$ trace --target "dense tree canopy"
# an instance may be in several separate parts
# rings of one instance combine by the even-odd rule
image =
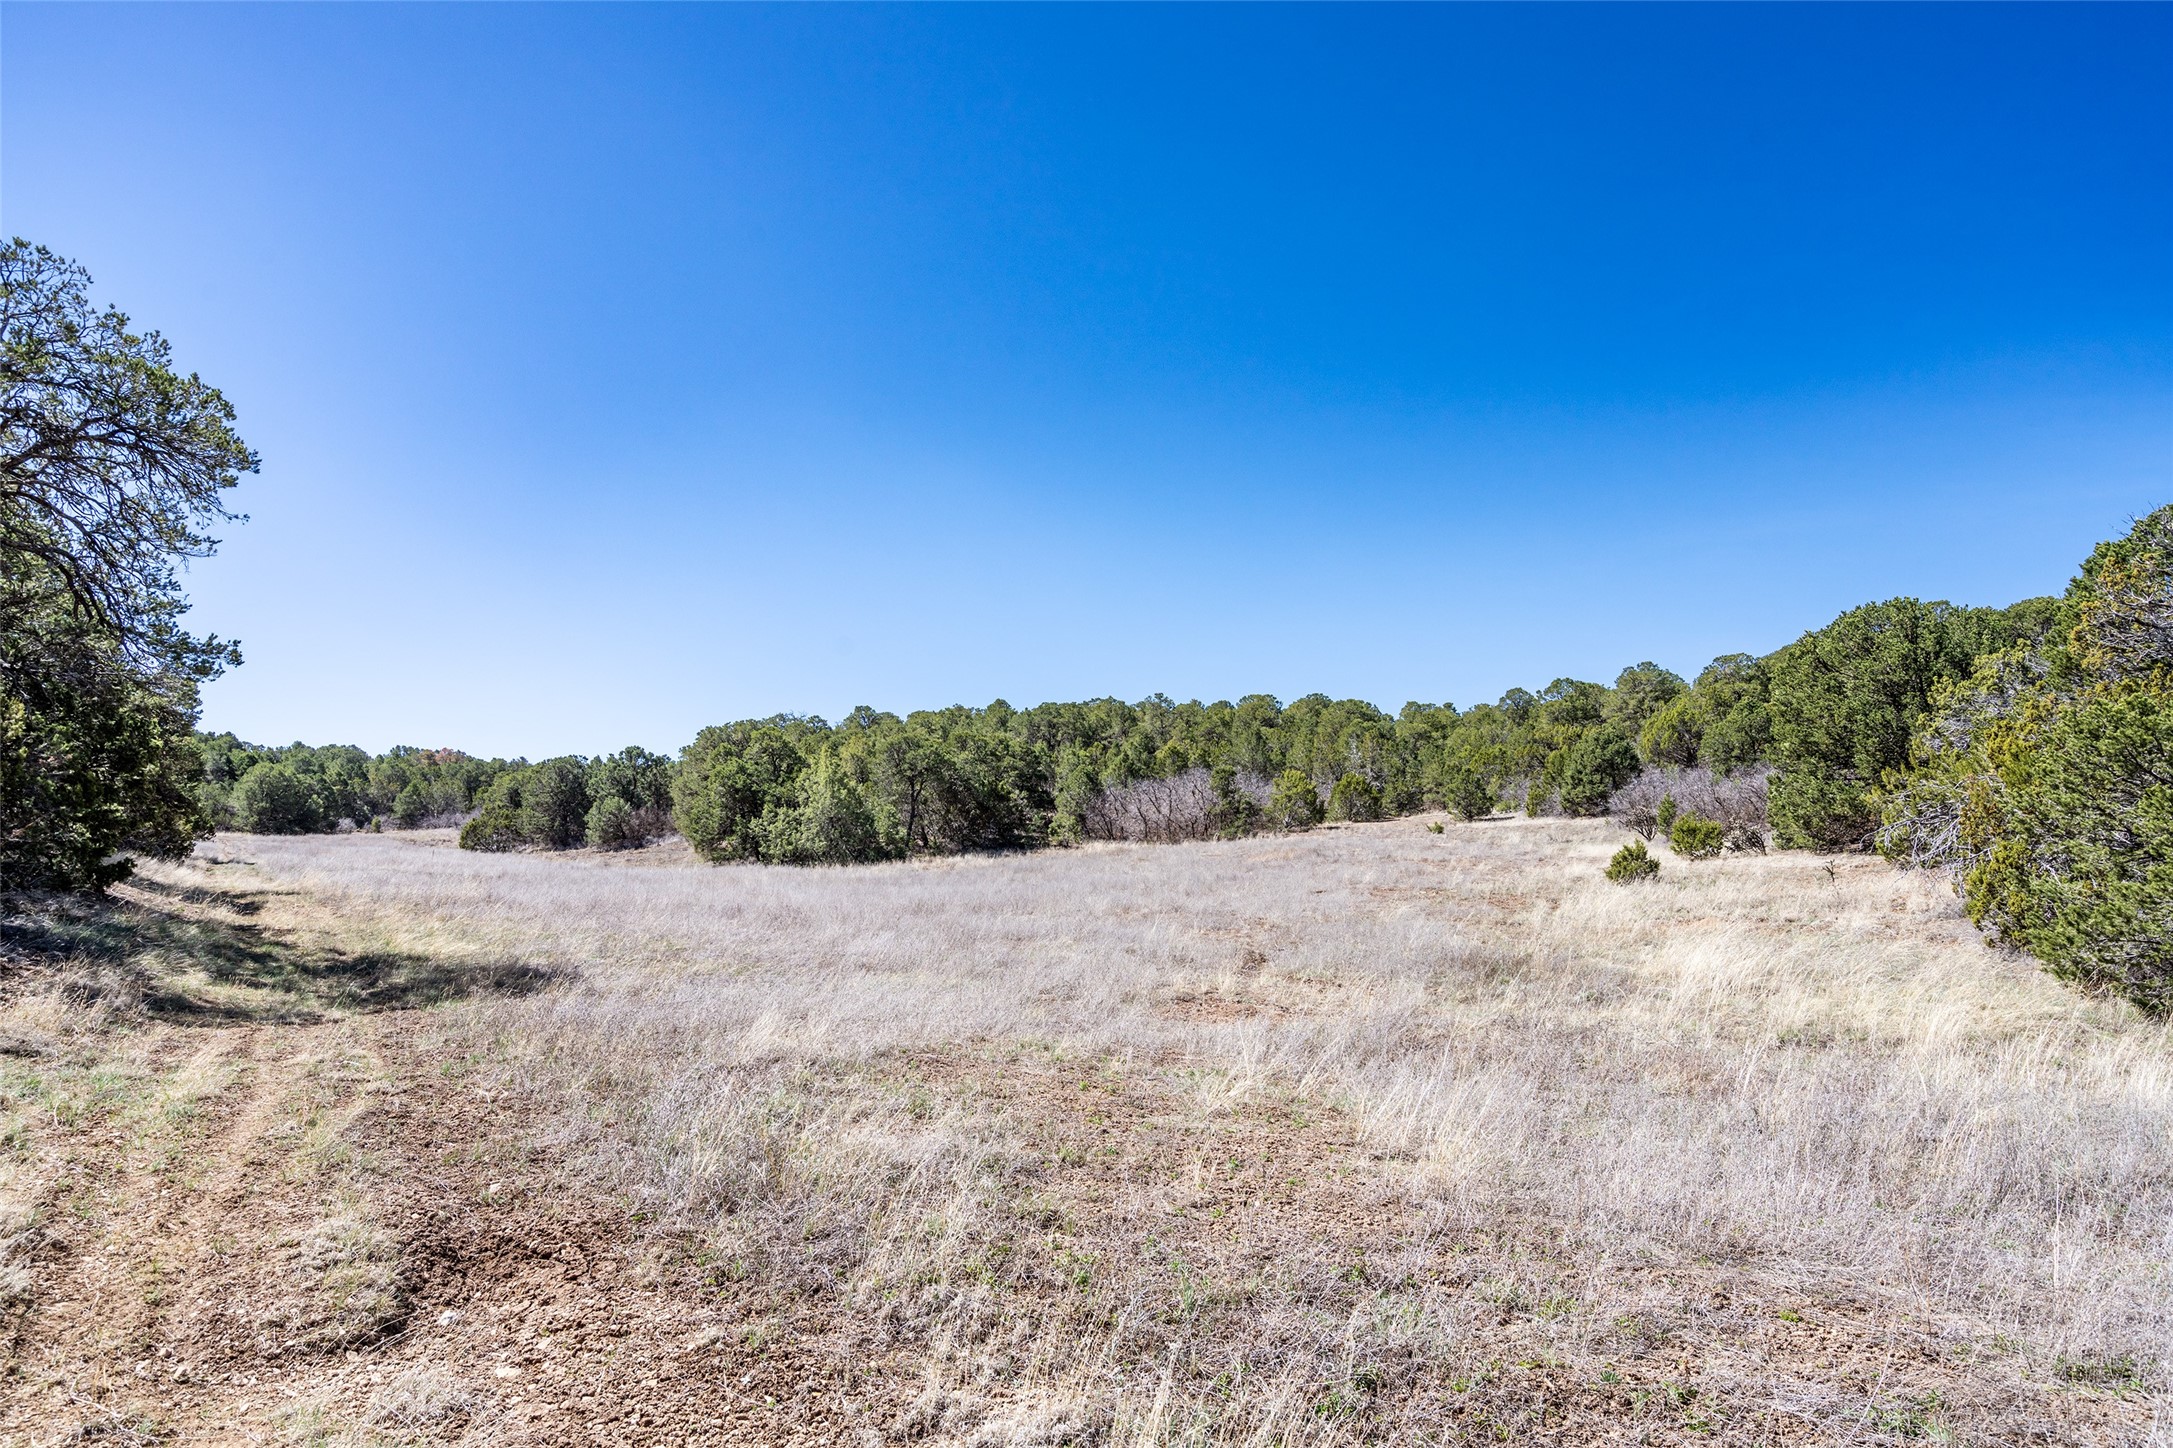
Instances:
[[[0,885],[98,890],[128,874],[128,852],[171,858],[183,854],[207,827],[198,799],[198,757],[192,741],[199,675],[182,669],[147,669],[127,658],[114,638],[77,610],[57,580],[39,586],[37,561],[14,558],[4,563],[12,613],[0,637]]]
[[[172,370],[168,345],[156,332],[136,333],[122,312],[90,306],[88,274],[44,248],[18,239],[0,247],[0,553],[39,561],[82,618],[102,629],[131,660],[162,665],[176,645],[174,620],[183,606],[175,572],[178,559],[207,556],[217,544],[206,528],[230,518],[222,495],[258,463],[233,429],[233,409],[215,388]]]
[[[2035,611],[2047,624],[2037,638],[1980,659],[1971,674],[1945,688],[1913,741],[1918,768],[1886,801],[1882,848],[1904,862],[1954,870],[1972,915],[1996,938],[2029,950],[2064,978],[2121,993],[2155,1012],[2173,1009],[2173,506],[2142,519],[2125,538],[2099,546],[2053,611]]]
[[[44,249],[16,239],[0,251],[0,709],[0,884],[96,890],[126,875],[130,853],[176,856],[210,828],[196,787],[200,764],[192,733],[200,685],[239,658],[230,644],[191,637],[177,623],[186,606],[175,575],[179,559],[206,556],[216,544],[205,529],[227,517],[222,493],[257,462],[232,429],[233,411],[214,388],[172,369],[166,343],[155,333],[136,334],[119,311],[92,309],[85,272]]]
[[[2044,622],[2046,611],[2034,601],[2010,610],[1971,608],[1900,598],[1852,610],[1773,655],[1768,667],[1768,712],[1772,734],[1770,757],[1779,770],[1772,784],[1770,807],[1775,840],[1785,847],[1824,849],[1867,848],[1880,824],[1880,790],[1909,763],[1911,738],[1929,710],[1935,692],[1970,674],[1980,656],[2009,647]]]

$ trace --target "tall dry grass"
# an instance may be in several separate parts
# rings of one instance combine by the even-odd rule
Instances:
[[[1972,1340],[2018,1343],[2029,1360],[2157,1381],[2173,1331],[2173,1037],[2124,1005],[2081,997],[1978,940],[1938,881],[1865,859],[1782,854],[1668,867],[1652,885],[1612,887],[1599,871],[1621,834],[1598,821],[1453,822],[1438,836],[1409,821],[1224,843],[1080,850],[837,869],[636,867],[603,858],[468,854],[393,836],[224,838],[203,854],[312,892],[435,948],[514,956],[564,972],[548,993],[464,1009],[509,1071],[565,1100],[563,1135],[656,1208],[750,1258],[796,1252],[840,1284],[911,1282],[970,1250],[988,1171],[1034,1146],[990,1113],[862,1090],[881,1061],[919,1051],[995,1059],[1007,1050],[1170,1066],[1202,1117],[1295,1095],[1347,1113],[1379,1156],[1383,1188],[1419,1231],[1541,1232],[1588,1261],[1713,1264],[1813,1290],[1882,1294]]]

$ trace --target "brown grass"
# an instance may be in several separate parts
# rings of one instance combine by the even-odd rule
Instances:
[[[230,838],[151,882],[162,890],[253,884],[399,961],[453,961],[551,988],[470,1001],[434,1018],[533,1113],[532,1138],[585,1183],[608,1185],[701,1263],[735,1353],[826,1353],[846,1386],[804,1420],[873,1439],[1124,1443],[1583,1440],[2161,1442],[2165,1345],[2173,1339],[2173,1039],[2122,1005],[2085,999],[1978,942],[1938,882],[1861,859],[1731,857],[1621,889],[1599,878],[1617,831],[1558,819],[1427,829],[1413,820],[1222,844],[1125,847],[835,870],[701,867],[663,850],[625,857],[471,856],[416,837]]]

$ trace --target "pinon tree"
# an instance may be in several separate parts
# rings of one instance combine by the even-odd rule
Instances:
[[[129,853],[177,856],[209,828],[195,789],[201,768],[193,737],[199,686],[240,659],[231,642],[190,636],[178,623],[187,605],[176,573],[181,560],[208,556],[217,545],[208,529],[234,518],[223,497],[258,460],[233,430],[233,409],[214,387],[173,369],[168,344],[155,332],[135,332],[125,314],[91,306],[84,269],[20,238],[0,247],[0,885],[98,890],[127,874]]]

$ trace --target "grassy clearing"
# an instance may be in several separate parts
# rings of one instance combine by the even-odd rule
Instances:
[[[228,839],[151,888],[284,898],[397,959],[482,966],[551,988],[459,1004],[443,1023],[492,1084],[542,1112],[536,1133],[687,1246],[733,1315],[732,1346],[828,1341],[864,1375],[918,1386],[872,1433],[994,1442],[1480,1441],[1542,1430],[1901,1441],[2027,1431],[2081,1441],[2143,1437],[2173,1335],[2173,1040],[2124,1006],[2082,998],[1978,942],[1937,882],[1860,859],[1730,858],[1614,888],[1599,873],[1620,837],[1598,823],[1502,821],[1442,831],[1403,821],[1285,838],[820,870],[672,868],[670,858],[474,856],[401,837]]]

